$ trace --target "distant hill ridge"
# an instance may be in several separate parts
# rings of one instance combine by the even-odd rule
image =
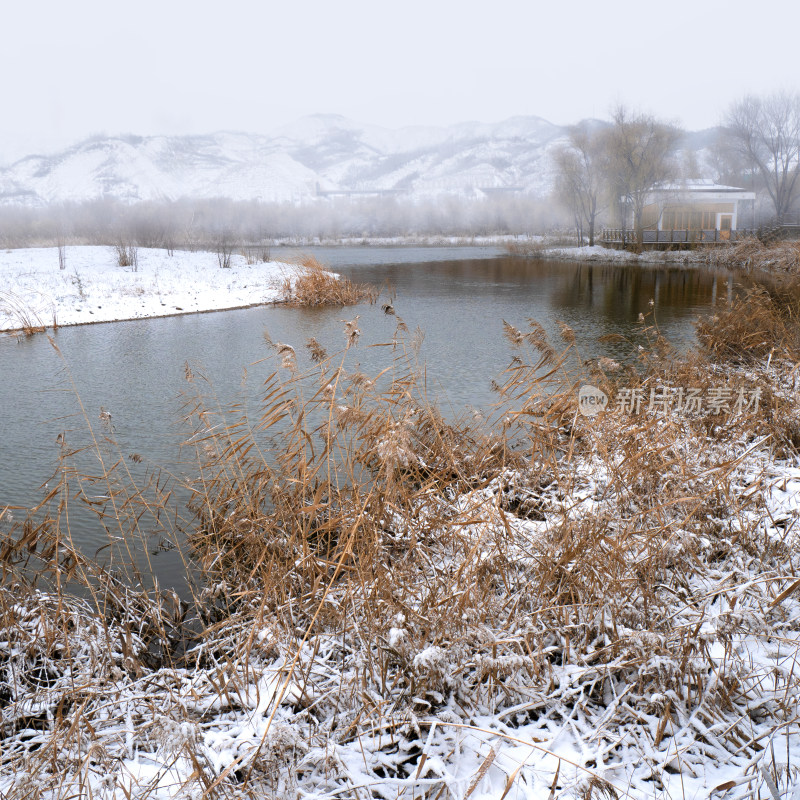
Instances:
[[[566,128],[534,116],[515,117],[493,124],[466,122],[448,126],[419,126],[390,129],[358,123],[339,115],[309,115],[264,135],[224,131],[206,135],[91,137],[55,154],[28,156],[0,170],[0,203],[38,206],[64,202],[83,202],[108,197],[124,202],[220,197],[271,202],[304,202],[316,197],[378,193],[417,198],[446,194],[467,197],[497,192],[525,192],[544,197],[552,187],[554,179],[553,150],[566,140]],[[690,149],[701,149],[711,132],[692,133]]]

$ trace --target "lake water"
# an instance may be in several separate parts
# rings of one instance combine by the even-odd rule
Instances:
[[[182,465],[177,451],[187,432],[180,424],[187,362],[207,374],[222,405],[240,399],[245,372],[251,394],[257,395],[260,382],[275,366],[263,335],[295,346],[303,367],[305,343],[312,335],[332,353],[344,347],[343,321],[359,314],[362,337],[349,361],[371,374],[387,364],[387,350],[367,345],[391,341],[397,319],[381,312],[381,302],[347,309],[293,309],[279,306],[59,329],[53,336],[60,355],[43,335],[22,339],[0,338],[0,505],[32,507],[48,491],[43,486],[57,468],[61,433],[72,447],[88,442],[87,419],[100,439],[112,434],[119,447],[105,445],[110,461],[136,453],[143,461],[124,463],[138,475],[161,466],[182,475],[189,467]],[[494,402],[490,384],[508,364],[513,352],[502,334],[503,319],[523,329],[529,317],[538,320],[558,343],[557,319],[574,328],[582,357],[625,357],[631,345],[597,343],[599,336],[615,333],[635,338],[642,335],[638,315],[649,312],[652,298],[659,330],[669,340],[687,349],[694,342],[693,321],[733,290],[729,277],[704,270],[534,261],[505,256],[494,248],[315,248],[315,256],[346,276],[382,287],[412,334],[418,327],[425,334],[419,357],[425,363],[429,391],[437,396],[448,414]],[[71,523],[73,539],[90,552],[105,541],[105,532],[88,516],[76,512]],[[153,555],[157,573],[166,584],[180,571],[175,553]],[[97,454],[83,454],[88,469],[97,469]],[[101,409],[111,413],[111,427],[99,420]],[[287,251],[273,250],[273,258],[286,257]]]

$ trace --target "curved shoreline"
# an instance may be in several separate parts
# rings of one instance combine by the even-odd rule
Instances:
[[[135,322],[195,315],[208,314],[270,306],[285,305],[286,301],[279,299],[264,302],[209,309],[183,310],[171,313],[132,317],[123,317],[114,319],[98,320],[92,320],[45,325],[42,330],[36,329],[35,333],[54,332],[61,328],[67,328],[111,324],[119,322]],[[14,337],[27,334],[24,328],[0,329],[0,337],[7,336]]]
[[[276,261],[248,263],[244,255],[231,255],[230,267],[222,268],[215,253],[139,249],[136,267],[120,267],[110,247],[67,247],[65,269],[59,269],[58,248],[42,248],[0,252],[0,274],[4,287],[0,294],[0,333],[24,333],[77,325],[144,319],[245,308],[281,302],[296,265]]]

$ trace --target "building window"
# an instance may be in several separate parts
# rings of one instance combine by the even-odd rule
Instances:
[[[665,209],[662,216],[662,229],[667,230],[713,230],[716,228],[717,214],[716,210],[706,211],[676,208],[678,209]]]

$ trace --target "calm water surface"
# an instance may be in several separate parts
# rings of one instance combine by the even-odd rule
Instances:
[[[180,422],[186,389],[185,363],[202,368],[222,404],[242,399],[245,374],[250,395],[257,395],[260,383],[275,367],[263,337],[266,329],[273,340],[293,344],[304,366],[304,344],[312,335],[332,353],[344,347],[343,321],[359,314],[362,337],[349,362],[371,373],[387,365],[388,350],[367,345],[391,341],[397,319],[382,312],[379,303],[347,309],[298,309],[271,307],[59,329],[53,336],[60,355],[44,336],[0,339],[0,505],[30,507],[43,497],[57,463],[59,434],[65,433],[70,446],[89,441],[83,412],[100,437],[112,432],[120,455],[140,454],[142,463],[126,462],[137,474],[160,465],[180,475],[192,472],[179,458],[179,447],[187,434]],[[611,333],[640,336],[639,312],[649,313],[652,298],[659,330],[667,339],[687,349],[693,342],[693,321],[733,290],[728,276],[695,269],[639,267],[532,261],[507,257],[492,248],[335,248],[314,250],[316,256],[344,275],[382,287],[412,334],[419,327],[425,334],[420,356],[426,366],[429,391],[454,413],[467,407],[487,407],[494,399],[489,384],[509,363],[512,352],[502,333],[502,320],[523,328],[530,317],[542,323],[558,343],[556,320],[563,320],[575,330],[582,357],[624,357],[631,347],[597,343],[598,337]],[[96,522],[77,514],[71,527],[75,539],[90,551],[106,539]],[[175,553],[153,556],[163,582],[169,583],[177,564]],[[110,412],[112,431],[98,420],[102,408]],[[273,250],[273,258],[285,257],[287,251]]]

